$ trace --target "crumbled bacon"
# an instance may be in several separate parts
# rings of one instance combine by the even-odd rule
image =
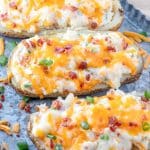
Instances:
[[[16,23],[12,23],[12,27],[14,28],[18,25]]]
[[[3,103],[5,100],[5,96],[3,95],[1,95],[0,99]]]
[[[50,139],[50,148],[53,149],[54,149],[54,143],[52,139]]]
[[[37,40],[37,44],[39,47],[43,46],[44,42],[49,46],[51,46],[52,43],[51,40],[41,38]]]
[[[9,7],[13,9],[17,9],[17,4],[14,2],[10,2],[9,5]]]
[[[65,49],[61,47],[60,49],[60,47],[56,47],[55,50],[56,53],[64,53],[65,51]]]
[[[78,69],[85,70],[83,69],[87,69],[87,63],[84,61],[80,62],[80,64],[78,65]]]
[[[0,19],[4,21],[6,21],[8,18],[8,13],[2,13],[4,14],[0,14]]]
[[[121,122],[119,122],[117,118],[114,116],[110,117],[109,118],[109,122],[108,123],[109,127],[112,132],[115,132],[116,129],[121,126]]]
[[[51,108],[55,109],[60,110],[62,106],[62,103],[60,101],[56,100],[52,102]]]
[[[79,9],[77,7],[73,6],[65,6],[65,9],[67,9],[73,12],[77,11]]]
[[[69,73],[69,77],[72,79],[76,79],[77,78],[77,74],[74,72],[70,71]]]
[[[52,41],[47,39],[46,42],[48,46],[51,46],[52,45]]]
[[[55,50],[56,53],[69,53],[71,51],[72,47],[72,45],[67,45],[64,47],[56,47]]]
[[[86,76],[86,80],[89,81],[90,81],[91,76],[89,75],[91,74],[87,74]]]
[[[62,121],[61,126],[66,127],[70,129],[71,129],[76,125],[72,122],[71,118],[64,118]]]
[[[32,41],[30,41],[31,48],[36,48],[36,43]]]
[[[31,110],[30,104],[27,104],[24,109],[28,114],[29,112],[30,114]]]
[[[99,25],[95,22],[91,22],[91,23],[90,25],[91,29],[96,29],[98,26]]]
[[[115,47],[109,46],[108,45],[107,50],[111,52],[116,52],[116,51]]]
[[[1,110],[3,106],[1,102],[0,104],[0,108]]]
[[[44,40],[41,38],[37,40],[37,44],[40,48],[44,43]]]
[[[133,122],[129,122],[129,126],[132,127],[137,127],[139,125],[137,123]]]
[[[110,59],[106,58],[104,58],[103,61],[104,64],[106,64],[110,63]]]

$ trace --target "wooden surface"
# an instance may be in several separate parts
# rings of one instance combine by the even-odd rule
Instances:
[[[132,4],[144,14],[149,18],[150,18],[150,0],[128,0],[128,2]]]

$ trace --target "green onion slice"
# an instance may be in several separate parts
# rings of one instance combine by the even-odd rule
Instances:
[[[19,142],[17,144],[18,149],[21,150],[29,150],[29,148],[27,142],[23,141]]]

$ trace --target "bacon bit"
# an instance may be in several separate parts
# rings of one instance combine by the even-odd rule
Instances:
[[[80,62],[79,66],[78,64],[78,69],[85,70],[83,69],[87,69],[87,63],[83,61],[84,62]]]
[[[32,112],[31,111],[31,109],[30,104],[26,104],[25,108],[23,109],[28,113]]]
[[[52,139],[50,139],[50,148],[53,149],[54,149],[54,143]]]
[[[103,58],[103,63],[106,64],[110,63],[110,59],[106,58],[104,60]]]
[[[40,48],[44,43],[44,41],[41,37],[39,40],[38,38],[37,44]]]
[[[17,9],[17,4],[14,2],[10,2],[9,5],[10,8]]]
[[[66,46],[62,48],[63,47],[56,47],[55,50],[56,53],[69,53],[71,51],[72,47],[72,45],[68,45]]]
[[[24,40],[22,42],[23,44],[27,49],[31,47],[30,46],[29,43]]]
[[[8,13],[3,13],[5,14],[0,14],[0,19],[3,19],[1,20],[6,21],[8,18]]]
[[[71,50],[72,49],[72,45],[68,45],[63,48],[67,51],[64,52],[67,52]]]
[[[79,9],[77,7],[73,6],[65,6],[65,9],[67,9],[73,12],[77,11]]]
[[[146,102],[146,103],[149,102],[149,101],[150,100],[145,97],[141,97],[141,101]]]
[[[12,23],[12,27],[14,28],[18,25],[16,23]]]
[[[18,104],[19,109],[24,110],[25,106],[26,106],[26,102],[22,100],[23,101],[19,102],[19,106]]]
[[[117,133],[118,138],[120,135],[120,133]]]
[[[5,100],[5,96],[3,95],[2,94],[0,98],[3,103]]]
[[[122,45],[123,49],[126,50],[128,46],[128,44],[125,40],[124,38]]]
[[[65,49],[63,48],[56,47],[55,50],[56,53],[64,53],[65,51]]]
[[[48,74],[49,73],[48,69],[49,68],[44,66],[42,67],[45,74]]]
[[[86,76],[86,80],[89,81],[90,81],[91,77],[90,74],[87,74]]]
[[[107,50],[111,52],[116,52],[116,49],[114,47],[110,46],[109,47],[108,45]]]
[[[30,41],[30,44],[32,48],[36,48],[36,43],[32,41]]]
[[[109,117],[109,124],[108,122],[110,130],[113,132],[116,132],[114,131],[118,128],[117,127],[121,126],[121,124],[115,116],[111,116],[113,117]]]
[[[133,122],[129,122],[129,126],[132,127],[137,127],[139,125],[137,123]]]
[[[60,110],[62,106],[62,103],[60,101],[56,100],[52,102],[51,108],[55,109]]]
[[[84,83],[82,83],[84,82],[80,83],[80,88],[82,89],[84,87]]]
[[[107,36],[105,39],[105,41],[108,41],[109,40]]]
[[[77,74],[74,72],[70,71],[69,73],[69,77],[72,79],[77,79]]]
[[[52,41],[47,39],[46,42],[48,46],[51,46],[52,45]]]
[[[70,129],[71,129],[76,125],[72,122],[71,118],[64,118],[62,121],[61,126],[66,127]]]
[[[1,110],[3,106],[1,102],[0,104],[0,108]]]
[[[91,29],[95,29],[99,26],[98,25],[96,22],[91,22],[91,26],[90,24]]]
[[[47,39],[45,39],[41,38],[37,40],[37,44],[40,48],[44,43],[45,41],[47,45],[50,46],[52,45],[52,41]]]

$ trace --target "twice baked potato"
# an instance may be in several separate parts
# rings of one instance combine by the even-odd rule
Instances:
[[[100,91],[110,88],[119,88],[123,84],[131,82],[137,80],[141,73],[143,68],[143,59],[140,53],[140,48],[131,40],[126,37],[121,33],[117,32],[77,31],[72,31],[68,30],[68,31],[51,35],[48,37],[40,36],[36,36],[32,38],[24,40],[20,43],[18,45],[13,52],[9,60],[8,69],[8,73],[10,77],[10,81],[13,87],[19,92],[24,95],[31,97],[42,97],[40,98],[49,97],[65,96],[71,92],[77,95],[82,95],[89,94],[93,92]]]
[[[150,142],[150,104],[149,100],[143,97],[137,95],[137,93],[125,93],[119,90],[110,90],[105,96],[97,97],[89,97],[82,99],[76,98],[73,94],[69,94],[66,99],[59,98],[55,101],[53,101],[50,108],[44,105],[39,105],[39,112],[34,113],[30,115],[30,119],[28,125],[28,134],[39,150],[50,150],[57,149],[58,147],[62,150],[127,150],[148,150]]]
[[[8,1],[4,0],[0,0],[0,33],[7,36],[24,38],[22,37],[30,37],[36,34],[46,30],[46,32],[56,29],[63,29],[68,27],[75,28],[83,28],[105,30],[115,30],[120,27],[123,19],[123,11],[119,0],[14,0]]]

